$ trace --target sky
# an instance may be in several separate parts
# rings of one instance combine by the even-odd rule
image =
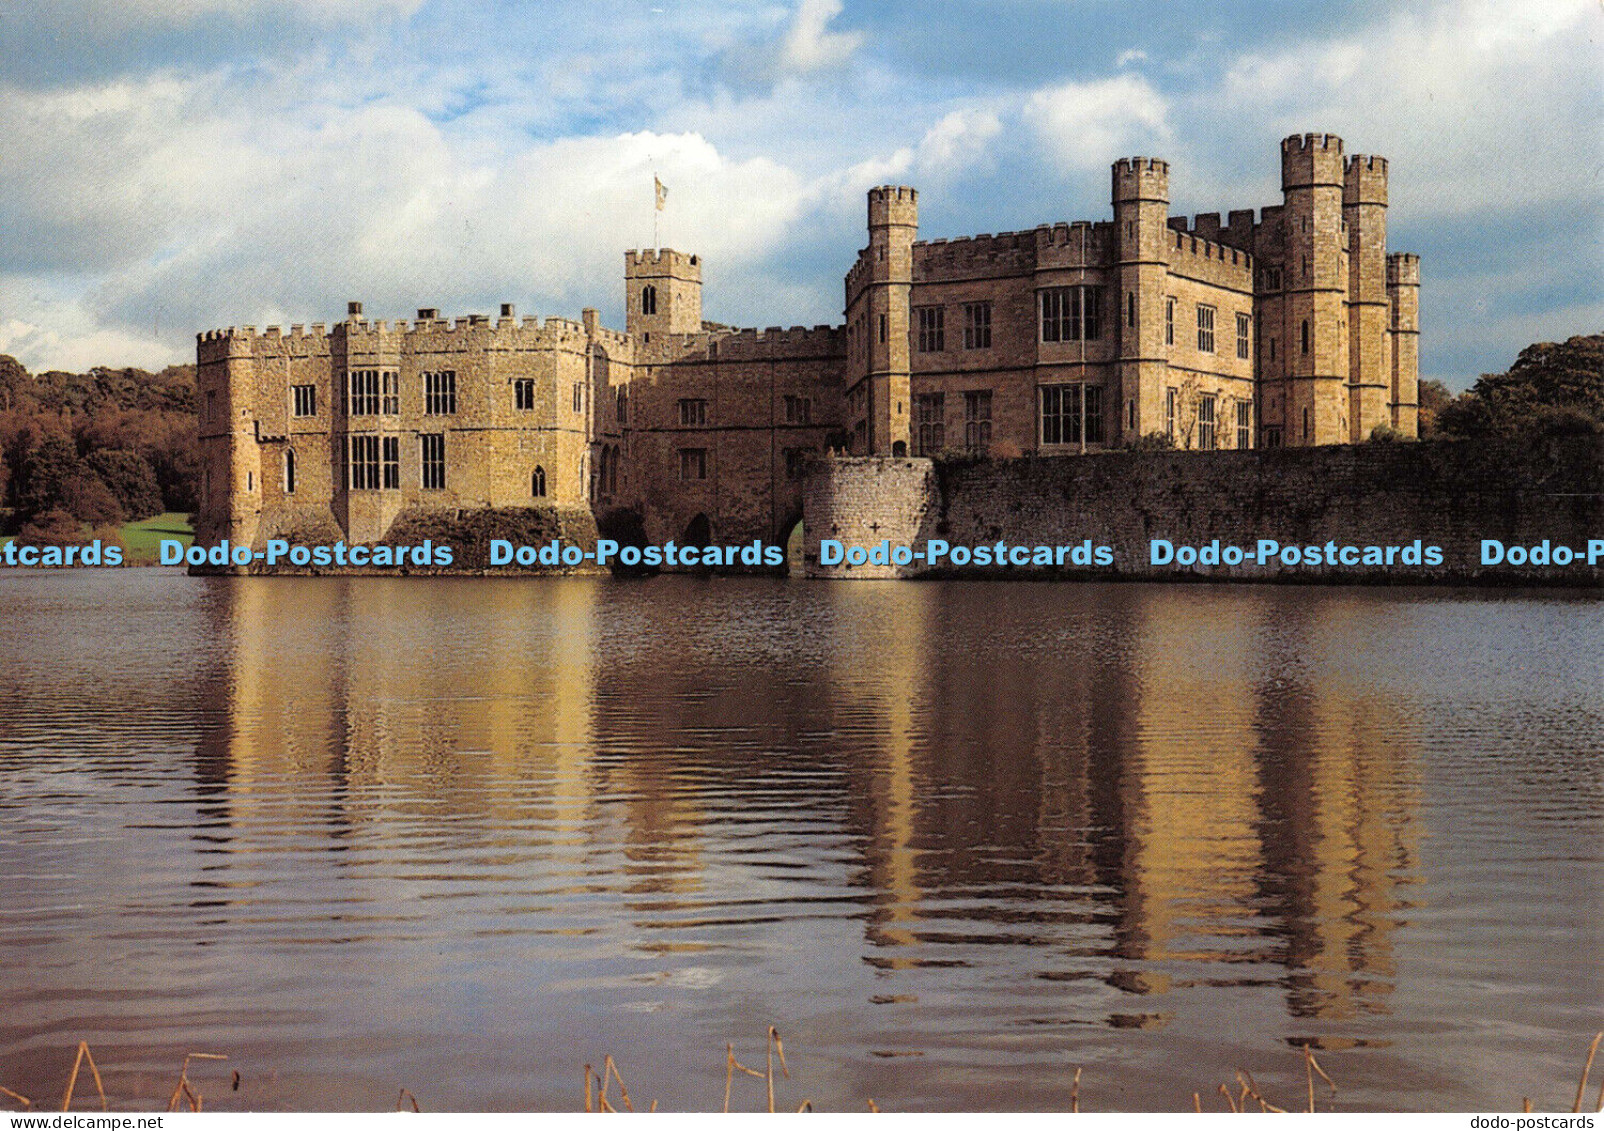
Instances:
[[[1279,140],[1290,133],[1331,132],[1390,161],[1389,248],[1422,255],[1422,373],[1458,389],[1508,366],[1527,343],[1604,331],[1604,7],[1600,0],[1266,0],[926,0],[918,5],[857,0],[502,0],[0,0],[0,348],[36,371],[192,361],[196,331],[225,326],[336,322],[355,298],[372,318],[407,318],[423,305],[457,316],[515,303],[521,314],[576,316],[588,305],[621,327],[623,250],[653,244],[653,175],[669,187],[660,243],[704,256],[704,317],[744,326],[838,323],[844,273],[865,241],[865,191],[880,183],[918,187],[922,239],[1109,218],[1109,164],[1121,156],[1154,155],[1170,161],[1172,215],[1279,204]]]

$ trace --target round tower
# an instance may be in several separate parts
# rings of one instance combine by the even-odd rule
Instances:
[[[1111,324],[1115,329],[1119,361],[1119,388],[1106,395],[1116,395],[1114,443],[1165,429],[1165,392],[1168,381],[1168,348],[1165,337],[1168,278],[1168,164],[1152,157],[1134,157],[1117,160],[1112,167],[1112,200],[1116,233],[1118,289],[1109,299]]]
[[[911,445],[912,396],[910,382],[910,312],[913,266],[913,245],[917,235],[917,190],[908,186],[883,185],[868,191],[869,281],[865,290],[869,339],[867,393],[867,450],[873,454],[907,454]]]
[[[1419,291],[1420,285],[1420,260],[1416,254],[1396,253],[1386,256],[1387,288],[1390,307],[1389,341],[1391,366],[1390,383],[1392,426],[1406,438],[1418,438]]]
[[[1348,242],[1343,215],[1345,176],[1342,139],[1332,134],[1311,133],[1287,137],[1281,144],[1282,181],[1286,232],[1284,272],[1287,326],[1286,443],[1290,445],[1341,444],[1353,439],[1348,385],[1350,374],[1346,308],[1348,296]]]
[[[1392,424],[1390,359],[1387,336],[1390,317],[1386,283],[1387,160],[1374,155],[1354,155],[1346,161],[1343,196],[1343,214],[1348,236],[1349,265],[1347,322],[1349,343],[1350,440],[1365,440],[1376,426]]]

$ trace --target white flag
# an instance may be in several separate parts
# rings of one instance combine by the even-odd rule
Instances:
[[[665,207],[668,190],[664,184],[654,175],[655,193],[655,204],[656,210],[662,211]]]

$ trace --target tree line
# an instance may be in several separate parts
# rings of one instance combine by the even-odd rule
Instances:
[[[1536,343],[1523,350],[1506,373],[1484,375],[1468,390],[1454,397],[1441,381],[1422,381],[1420,387],[1420,431],[1423,439],[1531,438],[1548,435],[1604,435],[1604,334],[1571,337],[1563,343]]]
[[[167,512],[189,513],[196,509],[199,472],[196,437],[195,371],[192,365],[174,365],[154,374],[138,369],[95,368],[80,374],[52,371],[32,375],[12,357],[0,355],[0,532],[31,542],[78,541],[85,527],[114,537],[114,527]]]

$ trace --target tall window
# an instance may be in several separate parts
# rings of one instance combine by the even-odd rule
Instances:
[[[384,489],[400,489],[399,455],[399,436],[387,436],[382,438],[382,485]]]
[[[680,450],[680,479],[685,481],[698,480],[705,480],[707,476],[707,461],[708,451],[704,448],[685,448]]]
[[[655,315],[657,310],[657,294],[655,286],[648,284],[643,287],[641,294],[641,309],[643,315]]]
[[[420,437],[421,467],[421,485],[424,490],[443,490],[446,486],[445,436],[441,434],[425,434]]]
[[[1041,340],[1045,342],[1095,340],[1100,337],[1100,321],[1099,312],[1102,288],[1094,286],[1072,286],[1043,289],[1040,293]]]
[[[316,415],[316,385],[307,384],[292,386],[293,400],[293,414],[297,417],[310,417]]]
[[[1199,397],[1198,408],[1198,437],[1200,450],[1213,450],[1217,448],[1216,425],[1216,396],[1212,394],[1204,394]]]
[[[1082,442],[1083,431],[1082,398],[1084,394],[1084,441],[1090,443],[1101,443],[1104,438],[1102,415],[1103,387],[1080,383],[1042,386],[1040,390],[1040,443],[1044,445],[1075,444]]]
[[[787,424],[797,424],[806,425],[811,423],[811,398],[802,396],[788,395],[784,398],[785,420]]]
[[[294,494],[296,489],[296,452],[292,449],[286,449],[284,454],[283,473],[283,489],[285,494]]]
[[[918,325],[917,347],[920,352],[937,352],[945,349],[944,338],[944,310],[940,307],[922,307],[917,309]]]
[[[585,409],[585,394],[586,386],[582,383],[575,383],[572,387],[572,411],[576,413],[582,413]]]
[[[1304,320],[1301,324],[1301,346],[1302,352],[1305,356],[1310,352],[1311,344],[1311,336],[1310,325],[1308,321]]]
[[[1305,441],[1311,439],[1312,435],[1312,429],[1311,410],[1305,407],[1302,411],[1302,425],[1303,437]]]
[[[541,466],[537,466],[532,473],[531,480],[531,492],[533,498],[544,498],[547,494],[547,479],[545,469]]]
[[[988,302],[966,303],[964,307],[965,317],[963,346],[965,350],[990,349],[992,342],[992,304]]]
[[[1165,320],[1165,344],[1172,347],[1175,343],[1175,323],[1176,301],[1175,297],[1166,298]]]
[[[515,402],[516,409],[522,411],[532,411],[535,406],[535,383],[533,379],[516,379],[514,382]]]
[[[352,370],[348,376],[348,416],[378,415],[380,410],[379,372],[375,370]]]
[[[1178,391],[1175,387],[1167,387],[1165,398],[1165,432],[1172,440],[1176,434],[1176,422]]]
[[[707,422],[707,401],[703,399],[694,399],[688,398],[678,400],[678,418],[681,426],[704,426]]]
[[[1236,403],[1236,448],[1245,450],[1252,447],[1252,405],[1250,401],[1242,400]]]
[[[457,410],[456,395],[456,376],[453,370],[424,374],[425,396],[425,415],[448,415],[455,414]]]
[[[1215,319],[1216,307],[1200,304],[1197,308],[1197,347],[1200,352],[1211,353],[1215,352]]]
[[[787,479],[801,479],[805,474],[809,452],[806,448],[788,448],[784,450],[786,473]]]
[[[1251,320],[1248,314],[1238,312],[1236,316],[1236,327],[1237,335],[1236,350],[1238,359],[1250,359],[1250,338]]]
[[[944,394],[940,393],[918,394],[915,398],[916,437],[916,455],[933,455],[945,448],[944,417]]]
[[[399,374],[394,371],[385,371],[380,374],[382,391],[381,412],[385,415],[397,415],[399,411],[399,397],[398,392]]]
[[[991,437],[992,403],[992,390],[987,390],[964,392],[965,427],[964,446],[972,452],[984,453],[988,450]]]
[[[887,315],[883,313],[878,315],[878,336],[880,344],[887,341],[888,330]]]
[[[1127,292],[1126,317],[1126,326],[1133,329],[1136,325],[1136,297],[1134,292]]]
[[[621,387],[616,392],[616,419],[619,424],[627,423],[628,413],[628,395],[627,388]]]
[[[373,435],[358,435],[350,437],[350,487],[354,490],[371,490],[380,488],[380,437]]]

